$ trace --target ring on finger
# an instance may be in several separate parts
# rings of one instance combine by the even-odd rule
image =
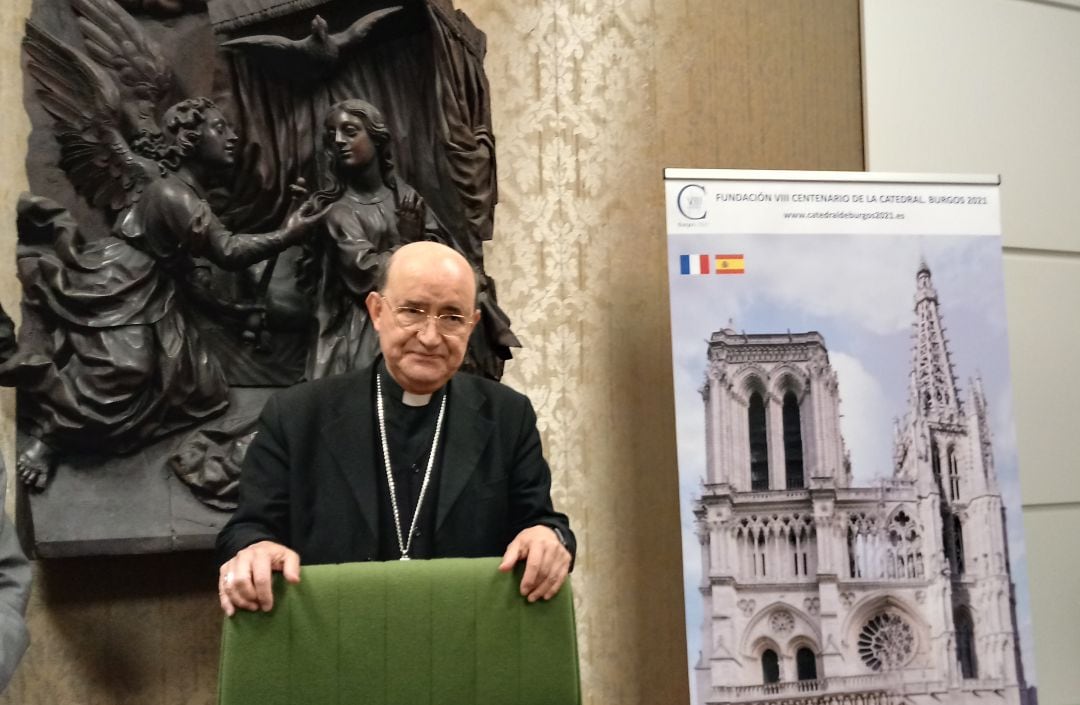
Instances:
[[[224,583],[226,587],[229,587],[232,583],[234,579],[234,575],[231,571],[225,574]]]

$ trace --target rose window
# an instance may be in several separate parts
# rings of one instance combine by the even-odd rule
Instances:
[[[901,616],[893,612],[885,612],[875,616],[867,622],[859,634],[858,649],[860,657],[873,671],[896,670],[906,664],[914,654],[915,644],[914,630]]]
[[[786,610],[779,610],[770,615],[770,626],[774,632],[786,632],[791,630],[794,626],[794,619],[792,614]]]

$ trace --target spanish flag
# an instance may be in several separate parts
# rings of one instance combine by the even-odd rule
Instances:
[[[745,273],[744,254],[721,254],[715,256],[715,272],[718,274],[741,274]]]

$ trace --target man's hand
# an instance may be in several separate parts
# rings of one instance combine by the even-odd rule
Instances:
[[[260,541],[241,550],[231,559],[222,565],[219,572],[219,597],[221,606],[226,615],[231,617],[237,609],[270,611],[273,606],[271,579],[272,572],[282,572],[286,580],[294,584],[300,582],[300,558],[296,552],[283,545],[269,541]]]
[[[526,565],[520,588],[521,595],[526,596],[529,602],[534,602],[539,599],[549,600],[556,595],[567,577],[571,561],[571,555],[559,540],[554,530],[547,526],[537,525],[521,531],[508,546],[499,567],[500,572],[509,572],[519,560],[526,559]]]

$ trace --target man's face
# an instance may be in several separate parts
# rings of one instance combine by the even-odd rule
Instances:
[[[475,283],[472,271],[460,257],[448,249],[428,243],[418,243],[396,254],[383,293],[373,292],[367,297],[367,307],[374,325],[379,334],[380,346],[390,374],[405,390],[418,394],[432,393],[445,385],[462,363],[471,332],[480,311],[474,311]],[[428,317],[417,331],[402,328],[394,314],[394,309],[403,306],[424,310],[430,315],[456,314],[467,317],[470,321],[460,336],[445,335],[439,332],[435,320]]]

